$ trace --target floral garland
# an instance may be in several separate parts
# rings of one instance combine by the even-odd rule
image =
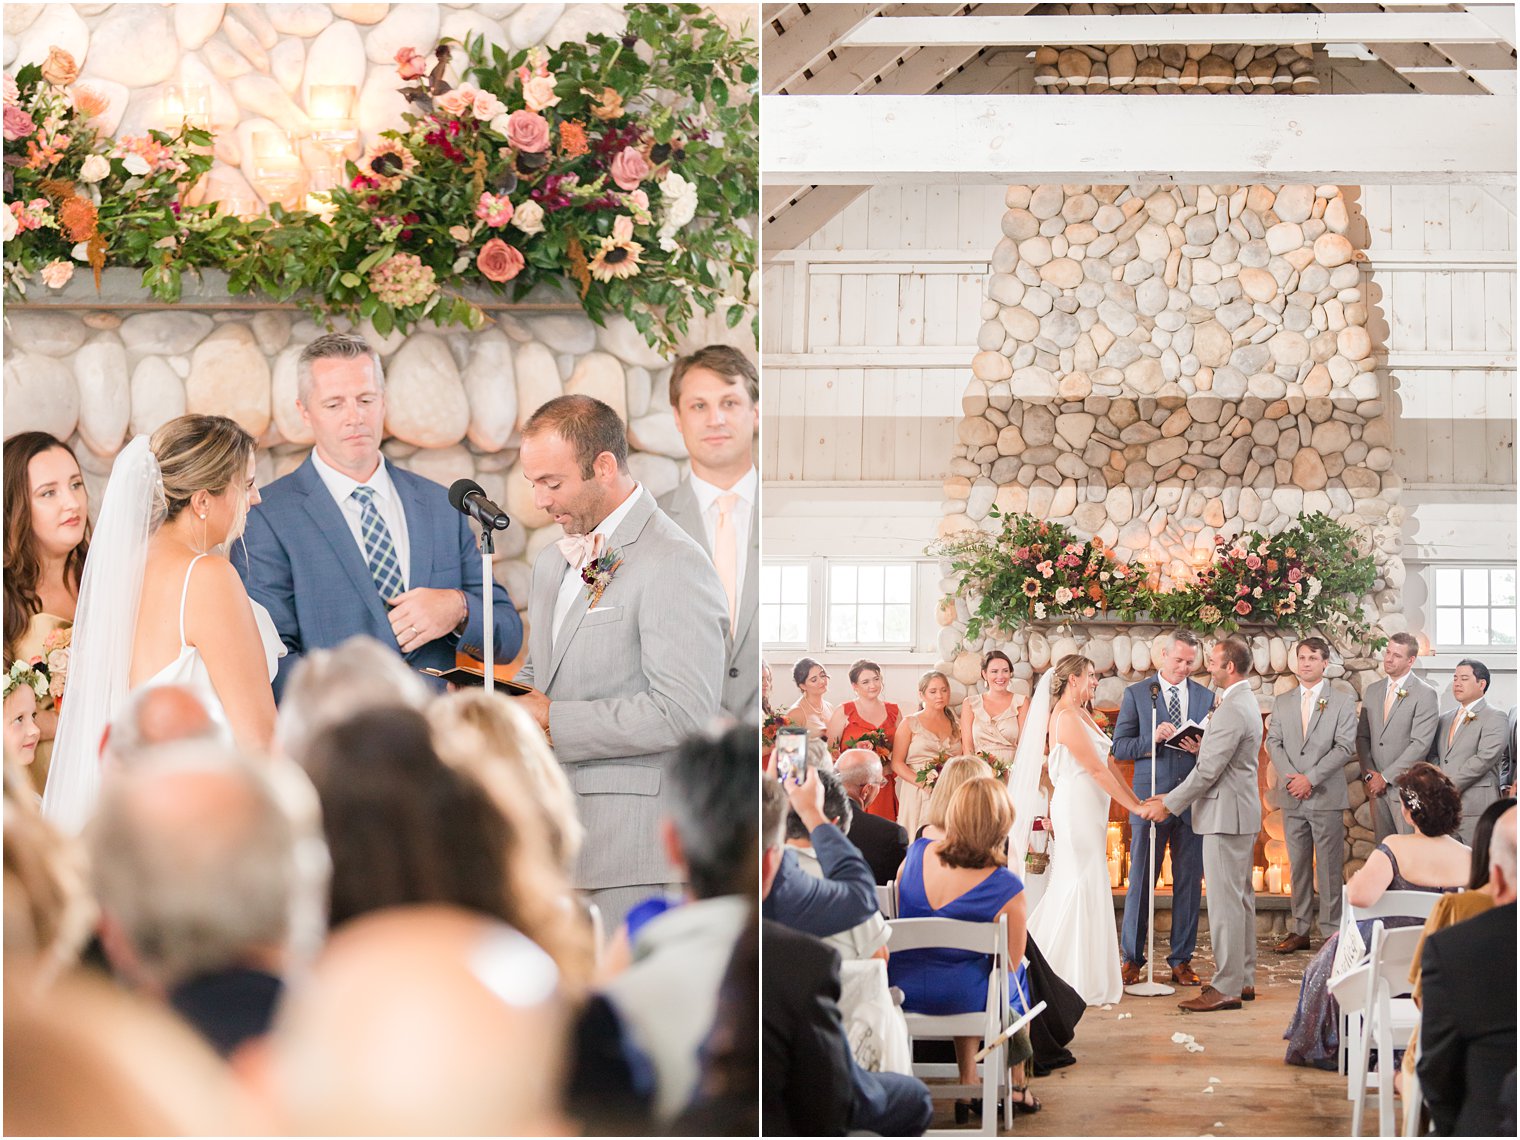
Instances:
[[[753,40],[735,37],[717,17],[691,6],[629,5],[625,33],[508,54],[478,38],[435,45],[430,59],[414,46],[399,50],[395,62],[409,106],[404,128],[389,131],[346,170],[350,181],[319,214],[271,206],[269,216],[245,221],[183,200],[211,165],[211,132],[191,129],[113,142],[88,125],[106,101],[76,78],[72,59],[24,69],[6,89],[6,168],[5,267],[8,286],[19,295],[33,275],[60,289],[73,270],[69,257],[144,268],[143,286],[161,300],[178,300],[185,270],[225,269],[230,291],[297,300],[323,319],[337,313],[370,320],[381,336],[425,321],[479,328],[487,319],[479,306],[457,292],[458,285],[482,286],[518,301],[539,284],[568,289],[597,324],[616,311],[628,317],[651,344],[668,352],[698,312],[721,312],[731,328],[753,312],[749,285],[759,257],[751,221],[758,214],[757,57]],[[446,78],[458,57],[464,67],[457,87]]]
[[[3,699],[9,699],[12,693],[23,687],[30,689],[38,701],[46,699],[49,694],[49,682],[46,668],[40,664],[33,664],[19,659],[14,661],[6,673],[3,688]]]

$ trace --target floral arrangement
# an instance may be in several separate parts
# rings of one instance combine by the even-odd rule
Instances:
[[[4,149],[3,186],[7,207],[0,211],[0,235],[4,241],[6,286],[22,296],[35,276],[48,288],[60,289],[71,280],[77,263],[89,263],[97,280],[108,259],[124,265],[143,266],[175,257],[191,230],[204,232],[217,224],[214,207],[186,208],[181,194],[212,166],[210,132],[186,127],[173,134],[158,131],[116,139],[102,134],[96,123],[108,104],[105,96],[87,83],[77,81],[78,69],[71,55],[55,47],[43,65],[29,65],[4,80]]]
[[[39,665],[35,665],[19,659],[14,661],[5,676],[3,688],[3,699],[9,699],[12,693],[22,688],[30,689],[38,701],[44,700],[49,694],[49,683],[46,668]]]
[[[857,748],[866,749],[874,752],[885,761],[890,761],[893,744],[885,731],[879,727],[841,740],[839,752]]]
[[[762,765],[765,759],[774,748],[779,730],[789,723],[787,715],[784,711],[773,711],[764,716],[761,723],[762,757]]]
[[[1001,780],[1006,777],[1012,765],[984,750],[976,753],[976,757],[988,765],[992,770],[994,777]]]
[[[55,704],[61,704],[70,666],[73,626],[69,625],[54,629],[45,637],[42,648],[44,664],[49,677],[49,692]]]
[[[621,565],[623,560],[620,551],[609,548],[598,556],[587,561],[580,571],[581,580],[587,588],[586,594],[590,607],[596,607],[610,585],[617,570]]]
[[[931,791],[937,782],[943,768],[951,757],[951,752],[942,749],[934,755],[927,764],[915,770],[915,785],[925,791]]]

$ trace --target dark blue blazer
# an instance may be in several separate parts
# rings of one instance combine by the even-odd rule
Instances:
[[[873,874],[863,855],[834,824],[824,823],[813,830],[810,838],[826,877],[816,878],[801,867],[795,851],[786,848],[770,892],[762,903],[762,916],[822,939],[850,929],[879,911]]]
[[[308,650],[332,647],[355,635],[366,634],[393,648],[397,645],[388,616],[363,555],[343,515],[308,458],[297,470],[261,489],[262,502],[248,514],[244,543],[236,544],[233,558],[251,596],[267,608],[289,652],[280,661],[273,689],[278,700],[296,662]],[[446,670],[454,666],[456,649],[476,658],[484,658],[480,551],[467,519],[450,506],[444,486],[388,463],[388,469],[405,513],[411,550],[408,587],[461,589],[468,602],[468,622],[461,636],[445,635],[404,656],[409,666]],[[513,660],[522,645],[522,622],[504,587],[494,582],[494,661]]]
[[[1113,754],[1116,759],[1135,761],[1133,789],[1142,799],[1150,795],[1151,767],[1151,710],[1155,709],[1157,722],[1169,720],[1157,677],[1153,676],[1125,688],[1113,741]],[[1196,755],[1162,745],[1156,775],[1156,794],[1168,794],[1194,769]],[[1189,678],[1186,685],[1187,700],[1183,718],[1201,721],[1212,709],[1215,697],[1213,691]],[[1154,700],[1150,694],[1150,686],[1158,683],[1158,693]]]

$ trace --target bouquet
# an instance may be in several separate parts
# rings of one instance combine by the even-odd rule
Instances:
[[[43,643],[43,660],[49,679],[49,693],[56,707],[60,707],[66,684],[70,665],[73,626],[69,625],[55,629],[47,635]]]
[[[994,777],[1000,780],[1005,779],[1012,765],[1000,759],[985,751],[977,751],[976,756],[991,767]]]
[[[781,728],[786,726],[789,722],[785,712],[771,712],[763,717],[761,725],[761,738],[763,747],[762,764],[776,745],[777,734]]]
[[[841,740],[840,751],[858,748],[874,751],[885,762],[890,762],[892,750],[892,743],[884,730],[878,727],[855,736]]]
[[[944,766],[950,758],[950,752],[942,750],[934,755],[928,764],[916,770],[915,775],[915,784],[921,789],[927,792],[932,790],[937,781]]]

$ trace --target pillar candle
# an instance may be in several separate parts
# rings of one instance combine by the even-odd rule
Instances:
[[[1121,883],[1121,877],[1120,862],[1117,855],[1110,855],[1107,861],[1111,888],[1118,888]]]
[[[1266,878],[1267,888],[1270,893],[1276,894],[1281,893],[1282,883],[1282,874],[1280,865],[1274,862],[1270,864],[1266,872]]]
[[[1253,891],[1260,892],[1264,889],[1265,881],[1265,872],[1262,867],[1257,866],[1252,868],[1252,879]]]

